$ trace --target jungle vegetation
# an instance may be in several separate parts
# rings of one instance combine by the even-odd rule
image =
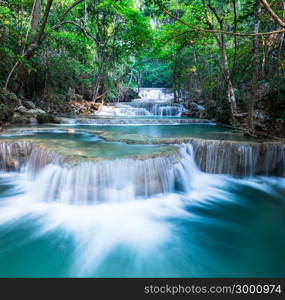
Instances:
[[[236,126],[242,124],[245,134],[254,135],[256,114],[262,115],[261,120],[271,125],[267,128],[277,130],[279,135],[284,128],[285,110],[285,50],[284,45],[285,23],[285,1],[277,0],[75,0],[0,0],[0,87],[26,99],[36,102],[40,99],[62,102],[68,101],[67,93],[72,89],[89,101],[117,102],[126,88],[153,87],[166,87],[173,88],[176,102],[194,101],[197,97],[203,99],[206,110],[206,117],[214,117],[218,121]]]

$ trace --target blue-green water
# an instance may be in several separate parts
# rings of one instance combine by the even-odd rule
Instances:
[[[236,179],[219,175],[203,175],[203,182],[188,194],[170,194],[122,204],[103,204],[86,207],[55,203],[39,203],[31,201],[24,196],[23,191],[28,183],[25,178],[18,175],[1,177],[0,182],[0,277],[65,277],[74,276],[117,277],[156,276],[169,277],[173,276],[206,277],[241,277],[280,277],[285,275],[285,243],[283,229],[285,225],[285,179],[269,178]]]
[[[10,139],[29,139],[43,143],[63,153],[82,156],[118,158],[115,163],[111,161],[92,167],[93,162],[70,171],[70,166],[48,166],[34,179],[24,167],[19,173],[0,173],[0,277],[274,277],[285,277],[285,242],[283,230],[285,223],[285,178],[263,177],[238,178],[224,175],[205,174],[198,170],[190,153],[186,161],[176,159],[175,178],[171,176],[170,164],[162,158],[137,164],[132,159],[124,159],[133,155],[161,153],[170,149],[163,145],[130,145],[123,143],[107,142],[93,134],[79,132],[83,129],[104,130],[119,134],[141,134],[157,137],[173,137],[188,136],[223,139],[243,138],[232,130],[221,126],[196,125],[162,126],[71,126],[76,132],[67,132],[68,127],[34,133],[22,132],[20,136],[6,135]],[[161,186],[172,186],[164,193],[157,192],[147,196],[138,196],[134,193],[135,185],[144,186],[154,190]],[[100,197],[106,201],[83,202],[89,205],[81,205],[80,198]],[[76,191],[77,205],[69,201]],[[162,177],[153,176],[151,167],[157,171]],[[143,168],[143,176],[133,179],[138,172]],[[140,169],[133,169],[134,164]]]
[[[118,134],[139,134],[153,137],[157,138],[188,137],[208,139],[221,140],[229,140],[244,141],[253,140],[243,136],[241,132],[230,128],[218,125],[210,124],[197,124],[193,124],[167,125],[118,125],[114,126],[110,125],[78,125],[80,124],[72,125],[66,125],[66,126],[79,129],[98,130],[106,131],[110,132],[114,132]]]
[[[68,133],[66,129],[57,129],[44,130],[39,126],[38,130],[30,130],[28,129],[8,134],[0,138],[16,140],[24,139],[42,143],[48,146],[50,149],[66,155],[75,155],[94,158],[98,157],[105,158],[114,158],[129,157],[145,155],[154,155],[171,151],[172,147],[160,145],[144,145],[128,144],[120,142],[109,142],[104,140],[93,134],[77,131]]]

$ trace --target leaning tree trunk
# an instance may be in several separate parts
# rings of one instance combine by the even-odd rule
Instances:
[[[252,50],[253,54],[253,62],[252,66],[253,68],[250,97],[248,103],[248,115],[246,127],[245,131],[245,135],[253,135],[254,133],[254,128],[253,123],[254,117],[253,112],[254,114],[254,106],[256,102],[257,96],[257,84],[258,80],[259,60],[259,37],[254,35],[253,40],[253,46]],[[254,33],[258,33],[259,32],[260,22],[261,8],[260,0],[256,0],[256,5],[254,19]]]
[[[40,46],[45,38],[45,29],[48,19],[53,0],[48,0],[45,9],[41,25],[38,25],[38,23],[40,4],[36,1],[34,4],[32,15],[31,24],[31,33],[29,39],[29,44],[27,50],[23,53],[22,58],[23,61],[27,61],[34,55],[36,51]],[[15,76],[15,81],[12,88],[12,92],[18,93],[22,86],[27,74],[27,68],[19,61],[15,63],[8,76],[5,84],[5,88],[7,89],[11,78],[14,72]],[[38,30],[37,34],[34,33]]]
[[[37,50],[41,45],[48,35],[45,30],[50,12],[50,10],[54,0],[47,0],[41,23],[39,26],[38,20],[40,9],[40,3],[35,0],[32,14],[31,27],[32,29],[27,50],[23,54],[20,61],[16,62],[9,73],[7,77],[5,85],[6,90],[13,75],[15,76],[15,82],[12,88],[14,92],[18,93],[27,75],[27,70],[23,64],[22,61],[27,61],[34,55]],[[69,12],[77,5],[85,0],[76,0],[69,6],[65,10],[59,20],[52,28],[56,31],[60,29],[62,25],[68,23],[63,20]]]

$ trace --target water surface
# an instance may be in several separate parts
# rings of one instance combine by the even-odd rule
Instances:
[[[284,277],[285,267],[284,255],[285,245],[283,230],[285,223],[285,184],[284,179],[267,178],[235,179],[229,176],[207,175],[195,182],[196,188],[186,194],[171,194],[118,204],[102,204],[91,206],[76,206],[59,203],[41,203],[24,193],[32,183],[23,176],[14,174],[9,176],[3,174],[0,178],[0,277],[64,277],[68,276],[123,277],[151,277],[155,276],[168,277],[176,276],[199,277]]]
[[[211,124],[194,124],[166,125],[118,125],[114,126],[110,125],[79,125],[75,124],[73,125],[66,125],[76,128],[81,129],[99,130],[106,131],[115,132],[119,134],[139,134],[154,137],[156,138],[189,137],[206,139],[221,140],[250,141],[254,140],[256,139],[248,138],[244,137],[241,132],[230,128],[219,125]]]
[[[0,137],[3,139],[16,140],[26,139],[45,144],[51,149],[66,155],[76,155],[90,157],[111,158],[128,157],[146,155],[156,155],[165,152],[169,152],[174,148],[170,146],[158,145],[135,145],[118,142],[109,142],[100,138],[94,134],[77,131],[68,132],[65,128],[56,130],[57,129],[44,130],[40,128],[37,130],[21,130],[12,133],[8,133],[4,136]]]

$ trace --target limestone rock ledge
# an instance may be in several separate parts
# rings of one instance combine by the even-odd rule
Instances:
[[[225,174],[245,176],[262,175],[285,176],[285,145],[277,142],[254,143],[245,143],[225,141],[220,141],[192,140],[191,143],[193,147],[195,155],[195,160],[201,170],[207,173]]]
[[[266,142],[262,143],[252,142],[247,143],[243,142],[192,139],[162,140],[155,142],[170,144],[170,142],[180,148],[182,144],[188,144],[192,146],[195,160],[200,170],[207,173],[224,174],[243,176],[264,175],[285,176],[285,145],[280,142]],[[77,165],[87,161],[90,163],[97,163],[100,158],[96,159],[91,159],[72,155],[66,156],[51,150],[43,144],[36,143],[26,140],[14,141],[12,140],[0,141],[0,170],[8,171],[11,170],[19,170],[24,163],[27,162],[27,167],[30,173],[35,173],[46,165],[51,163],[71,165]],[[166,158],[171,156],[177,158],[170,160],[174,162],[182,158],[178,152],[174,151],[170,151],[160,155],[133,157],[130,159],[144,161],[164,157]],[[114,159],[119,161],[124,159]]]

